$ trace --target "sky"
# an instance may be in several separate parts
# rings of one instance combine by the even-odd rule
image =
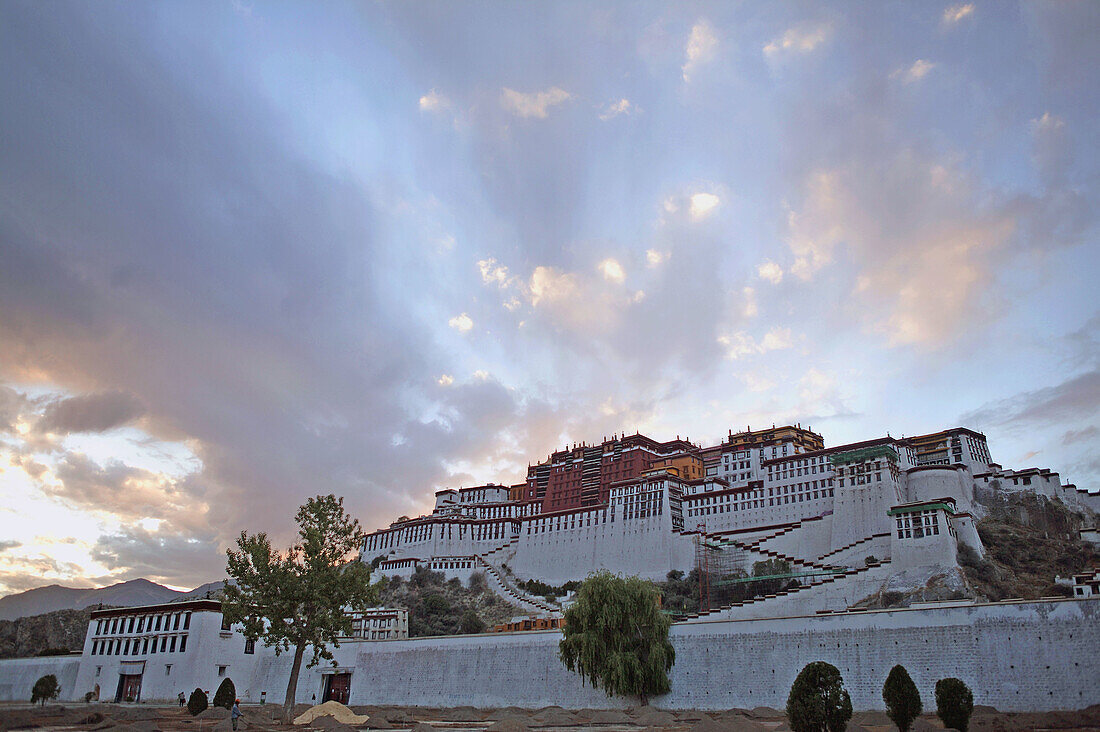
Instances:
[[[429,510],[438,488],[517,482],[552,450],[625,432],[713,445],[730,431],[797,422],[822,434],[828,445],[965,426],[986,433],[994,460],[1008,467],[1049,467],[1079,486],[1100,490],[1100,228],[1100,3],[1090,2],[620,2],[5,2],[0,5],[0,470],[0,595],[52,583],[91,588],[143,576],[182,589],[224,577],[225,551],[243,529],[291,542],[295,509],[311,495],[336,493],[368,531]]]

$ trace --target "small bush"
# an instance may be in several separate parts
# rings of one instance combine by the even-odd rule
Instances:
[[[36,681],[32,689],[31,704],[40,703],[44,705],[46,701],[56,699],[59,695],[61,690],[55,674],[49,674],[43,676]]]
[[[868,555],[865,559],[865,565],[869,566],[875,564],[879,562],[878,558],[873,555]]]
[[[897,591],[886,591],[881,593],[880,598],[882,607],[887,608],[896,606],[900,604],[904,598],[904,594]]]
[[[967,732],[969,722],[973,709],[973,694],[964,682],[956,678],[946,678],[938,681],[935,686],[935,695],[937,707],[937,714],[946,727],[961,732]]]
[[[843,687],[843,681],[838,668],[826,662],[817,661],[806,664],[793,683],[786,707],[789,725],[794,732],[843,732],[853,712],[849,694]]]
[[[904,667],[900,664],[894,666],[889,673],[883,688],[882,695],[888,715],[901,732],[908,732],[913,722],[920,714],[922,710],[922,705],[918,689]]]
[[[487,578],[483,572],[476,572],[471,574],[468,580],[468,586],[471,591],[482,593],[488,590]]]
[[[484,632],[486,629],[486,625],[472,609],[466,609],[461,616],[459,629],[462,634],[475,634]]]
[[[227,677],[223,679],[215,694],[213,700],[213,706],[227,709],[231,709],[236,698],[235,686],[231,679]]]
[[[192,716],[196,716],[208,708],[208,701],[207,696],[202,689],[196,688],[191,694],[187,702],[187,709]]]

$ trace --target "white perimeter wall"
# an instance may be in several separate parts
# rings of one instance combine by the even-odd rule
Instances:
[[[1090,598],[750,620],[695,621],[673,625],[672,636],[677,656],[671,676],[672,692],[651,702],[661,708],[722,709],[763,705],[782,708],[797,672],[809,661],[825,660],[839,667],[857,710],[881,708],[881,687],[891,666],[902,662],[916,683],[928,708],[932,708],[934,681],[951,675],[962,679],[975,691],[975,702],[1007,711],[1077,709],[1100,702],[1100,598]],[[352,673],[350,704],[514,706],[612,707],[634,705],[635,700],[609,699],[601,692],[583,686],[579,677],[565,670],[556,656],[560,632],[542,632],[345,643],[334,653],[341,668]],[[62,698],[71,699],[77,658],[0,660],[0,700],[28,701],[34,681],[45,673],[56,673],[62,685]],[[269,702],[281,702],[288,678],[289,658],[257,647],[257,654],[229,667],[242,699],[255,700],[265,690]],[[322,691],[322,668],[303,669],[298,688],[298,702],[309,702]],[[193,656],[200,668],[179,671],[200,674],[216,689],[211,667],[223,654],[207,652]]]
[[[75,694],[77,674],[81,661],[81,656],[68,655],[64,656],[38,657],[0,660],[0,701],[30,702],[34,684],[40,678],[48,674],[54,674],[58,680],[60,688],[60,699],[82,698],[83,693]]]
[[[918,686],[927,709],[934,707],[934,681],[951,675],[963,679],[975,692],[975,703],[991,705],[1005,711],[1076,709],[1100,703],[1100,599],[1006,603],[946,608],[893,610],[821,616],[732,621],[697,621],[673,625],[672,635],[677,657],[671,676],[672,692],[651,702],[661,708],[722,709],[765,705],[782,709],[797,672],[809,661],[825,660],[839,667],[856,709],[881,709],[881,687],[891,666],[902,662]],[[554,704],[569,708],[632,706],[636,700],[608,699],[602,692],[583,686],[579,677],[565,670],[556,656],[560,632],[542,632],[348,643],[337,650],[337,662],[352,672],[350,704],[505,707],[511,705],[534,708]],[[270,676],[252,681],[253,689],[268,688],[268,700],[281,698],[286,681],[286,662],[281,660],[262,664]],[[297,700],[307,701],[322,688],[319,668],[302,674]]]

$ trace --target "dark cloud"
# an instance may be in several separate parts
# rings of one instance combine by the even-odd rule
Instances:
[[[12,540],[0,540],[0,553],[23,545],[20,542]]]
[[[141,404],[133,395],[119,391],[113,391],[72,397],[49,404],[35,427],[37,431],[61,434],[88,432],[104,432],[131,422],[141,416],[144,410]]]
[[[1009,398],[985,405],[960,417],[960,424],[975,425],[979,430],[989,426],[1009,426],[1016,429],[1045,425],[1070,423],[1078,419],[1095,417],[1100,411],[1100,371],[1092,371],[1051,387],[1021,393]]]
[[[91,557],[113,571],[103,580],[106,584],[140,578],[181,586],[193,587],[224,577],[225,565],[225,554],[211,551],[210,543],[217,543],[214,535],[195,535],[165,531],[150,532],[138,527],[129,527],[118,533],[100,537],[91,552]]]
[[[1084,442],[1090,442],[1096,440],[1100,434],[1100,430],[1095,426],[1091,425],[1081,429],[1067,431],[1062,437],[1062,445],[1069,445]]]

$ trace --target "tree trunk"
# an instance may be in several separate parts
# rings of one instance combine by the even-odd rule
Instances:
[[[301,665],[303,659],[306,642],[303,640],[296,645],[283,708],[283,716],[286,723],[292,722],[291,715],[296,696],[296,688]]]

